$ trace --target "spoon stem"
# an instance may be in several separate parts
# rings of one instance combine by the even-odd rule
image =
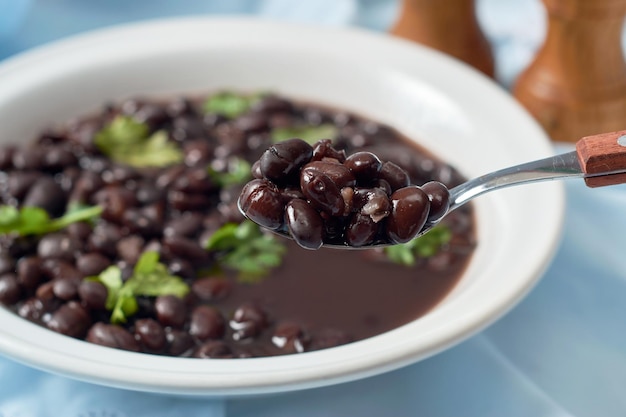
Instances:
[[[512,186],[542,181],[569,178],[584,178],[588,186],[593,187],[617,184],[626,182],[626,131],[620,131],[585,137],[579,140],[574,151],[506,168],[475,178],[457,186],[450,190],[450,210],[454,210],[472,199],[487,192]]]

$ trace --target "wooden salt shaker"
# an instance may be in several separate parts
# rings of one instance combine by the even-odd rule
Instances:
[[[626,10],[626,0],[543,0],[548,14],[548,32],[542,47],[529,67],[520,75],[513,91],[515,96],[537,119],[553,140],[574,142],[578,138],[600,132],[621,130],[626,126],[626,65],[621,43],[621,36]]]
[[[427,45],[453,56],[473,66],[489,76],[494,77],[494,60],[490,45],[481,29],[475,13],[475,0],[402,0],[400,17],[391,30],[392,34]]]

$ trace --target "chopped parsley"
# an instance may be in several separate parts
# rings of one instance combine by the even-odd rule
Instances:
[[[171,141],[165,131],[158,131],[150,134],[148,126],[144,123],[138,122],[131,117],[125,116],[117,116],[106,126],[95,135],[95,143],[99,150],[116,162],[122,163],[136,167],[163,167],[182,162],[184,157],[183,152],[175,142]]]
[[[254,282],[268,274],[271,269],[279,266],[286,251],[286,246],[273,236],[262,232],[259,226],[250,220],[245,220],[240,224],[228,223],[219,228],[209,239],[205,246],[207,250],[215,251],[217,261],[223,268],[238,271],[240,280],[246,282]]]
[[[245,184],[252,177],[251,172],[251,164],[244,159],[237,157],[229,158],[225,171],[218,171],[209,165],[208,172],[213,182],[221,187],[227,187],[233,185],[238,185]]]
[[[312,145],[322,139],[335,139],[338,134],[337,128],[331,124],[322,124],[318,126],[307,125],[281,128],[276,128],[271,131],[271,140],[275,143],[294,138],[299,138]]]
[[[110,319],[111,323],[125,323],[129,317],[138,311],[137,296],[149,296],[172,295],[183,298],[189,291],[189,287],[181,278],[170,274],[165,265],[159,262],[159,253],[152,251],[143,253],[134,268],[132,276],[124,282],[122,278],[122,271],[118,266],[114,265],[108,267],[97,276],[84,278],[102,283],[107,288],[108,292],[106,303],[106,308],[112,312]]]
[[[247,112],[252,106],[256,102],[263,96],[260,94],[253,94],[251,95],[239,94],[232,92],[222,92],[209,96],[203,104],[203,109],[206,113],[217,114],[230,119],[235,118]]]
[[[446,245],[450,241],[452,234],[449,228],[443,225],[438,225],[427,233],[406,243],[389,246],[384,248],[384,252],[389,260],[395,263],[407,266],[411,266],[415,265],[417,258],[427,258],[436,254],[442,246]]]
[[[37,207],[23,207],[19,209],[15,207],[7,205],[0,205],[0,234],[15,234],[23,236],[30,235],[41,235],[60,230],[73,223],[84,221],[92,221],[101,214],[102,210],[101,206],[70,206],[65,214],[59,218],[51,219],[49,215],[44,209]]]

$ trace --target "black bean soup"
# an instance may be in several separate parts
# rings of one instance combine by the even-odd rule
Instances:
[[[167,100],[133,99],[105,106],[99,114],[78,118],[41,133],[31,146],[4,146],[0,148],[0,303],[25,319],[68,336],[111,347],[154,354],[203,358],[243,358],[298,353],[332,347],[380,334],[425,314],[453,288],[468,263],[475,246],[474,220],[471,205],[454,211],[425,236],[388,248],[347,251],[330,249],[306,250],[303,244],[270,234],[240,214],[236,204],[244,185],[253,180],[253,165],[268,149],[294,137],[325,149],[327,159],[364,150],[406,172],[411,184],[420,186],[434,180],[450,188],[463,180],[458,172],[388,127],[355,115],[271,94],[243,94],[222,91],[202,98],[190,97]],[[337,239],[345,232],[327,218],[323,230]],[[376,188],[393,194],[388,184],[377,182]],[[294,189],[292,197],[305,201]]]

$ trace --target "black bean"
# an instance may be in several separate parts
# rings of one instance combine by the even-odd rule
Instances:
[[[75,166],[78,162],[78,160],[74,154],[68,149],[58,146],[47,148],[43,157],[43,166],[49,170],[55,171],[59,171],[71,166]]]
[[[391,213],[392,207],[391,201],[384,190],[380,188],[373,188],[369,189],[357,189],[354,200],[354,208],[359,210],[363,214],[371,217],[372,220],[377,223],[386,217]]]
[[[10,146],[6,146],[0,147],[0,170],[7,171],[13,167],[12,161],[13,155],[16,149],[16,147],[8,145]]]
[[[37,248],[37,254],[42,258],[54,258],[69,261],[73,261],[76,254],[81,250],[82,246],[78,240],[68,235],[61,233],[52,233],[41,238]]]
[[[311,146],[306,142],[300,139],[295,138],[280,142],[275,144],[263,153],[260,159],[260,169],[264,177],[280,185],[285,185],[297,181],[299,169],[311,159],[313,150]]]
[[[353,214],[345,232],[346,243],[350,246],[355,247],[359,247],[372,244],[376,239],[380,227],[380,223],[374,221],[371,216],[360,212],[358,212]]]
[[[251,168],[251,173],[253,177],[253,178],[258,179],[264,178],[260,168],[260,161],[258,160],[254,162]]]
[[[354,187],[356,184],[356,178],[348,167],[338,162],[322,161],[314,161],[305,165],[302,170],[305,171],[315,171],[323,173],[332,180],[338,188],[349,187]]]
[[[340,163],[343,163],[346,159],[346,154],[344,150],[339,150],[335,149],[332,145],[332,140],[328,139],[322,139],[314,145],[312,154],[311,161],[319,161],[330,158],[335,160]]]
[[[182,165],[175,165],[169,168],[164,171],[157,177],[155,182],[157,186],[162,189],[169,188],[180,175],[185,171],[185,167]]]
[[[139,235],[132,235],[125,237],[118,241],[116,247],[118,257],[130,264],[135,264],[138,260],[142,253],[145,243],[144,239]]]
[[[65,210],[67,200],[65,192],[62,190],[61,186],[50,177],[45,176],[38,179],[30,188],[26,194],[22,203],[23,206],[40,207],[47,211],[52,217],[56,217],[62,215]]]
[[[256,112],[261,112],[267,114],[275,113],[280,112],[290,113],[294,107],[290,101],[271,95],[268,95],[255,102],[252,106],[252,110]]]
[[[155,307],[157,318],[161,324],[178,328],[181,328],[184,324],[186,320],[186,307],[182,299],[172,295],[164,295],[162,296],[158,296],[155,301]]]
[[[52,303],[43,301],[43,300],[34,297],[26,300],[23,304],[19,306],[18,311],[17,310],[19,316],[33,322],[41,323],[43,318],[46,314],[51,312],[53,305]]]
[[[37,170],[41,168],[43,163],[44,153],[43,149],[39,148],[30,147],[26,148],[16,148],[12,156],[12,163],[15,168],[19,170]]]
[[[233,285],[232,282],[220,277],[209,277],[207,278],[203,278],[193,281],[191,288],[192,292],[200,299],[204,301],[218,301],[224,299],[230,294]]]
[[[16,275],[12,273],[5,273],[0,276],[0,304],[9,305],[16,303],[20,299],[22,292]]]
[[[134,330],[136,339],[144,346],[151,351],[159,351],[163,349],[167,342],[165,331],[162,325],[153,319],[147,318],[135,321]]]
[[[122,186],[108,186],[93,194],[93,201],[103,208],[101,215],[102,218],[111,222],[120,224],[126,212],[137,204],[135,193],[128,189]]]
[[[305,196],[316,209],[323,211],[332,216],[338,216],[344,212],[345,205],[341,190],[332,180],[329,176],[324,173],[313,168],[306,168],[301,171],[300,185],[302,192]]]
[[[273,344],[280,349],[289,353],[300,353],[306,350],[310,342],[310,338],[304,331],[301,326],[296,323],[290,322],[282,322],[277,325],[271,339]]]
[[[173,258],[167,263],[168,270],[171,274],[180,277],[188,279],[192,279],[196,277],[196,271],[193,264],[189,261],[185,259],[179,258]]]
[[[81,280],[72,276],[67,278],[61,278],[50,281],[53,285],[52,289],[55,296],[60,299],[67,301],[77,298],[78,294],[78,288],[81,282]]]
[[[102,284],[100,282],[88,280],[82,280],[78,288],[78,293],[81,300],[89,309],[96,310],[104,310],[106,306],[106,302],[108,294],[107,288]]]
[[[48,259],[44,259],[41,265],[41,271],[47,279],[53,279],[68,278],[75,279],[82,279],[82,274],[74,267],[72,263],[58,258],[50,258]]]
[[[109,324],[98,322],[93,325],[89,330],[86,337],[86,341],[96,344],[109,347],[137,352],[140,351],[140,347],[132,334],[127,330],[119,325]]]
[[[19,200],[23,199],[30,188],[38,179],[42,177],[42,173],[31,171],[14,171],[8,174],[6,181],[6,188],[7,194]]]
[[[202,210],[211,206],[212,201],[209,196],[198,194],[191,194],[179,191],[170,190],[167,195],[167,201],[172,208],[179,211],[185,211]]]
[[[91,252],[89,253],[82,254],[76,258],[76,267],[80,273],[84,276],[93,276],[97,275],[109,266],[111,263],[108,258],[101,254],[96,252]]]
[[[197,213],[185,213],[181,216],[170,220],[165,224],[163,231],[163,235],[167,237],[171,236],[190,237],[196,235],[202,226],[203,218],[201,214]]]
[[[345,166],[349,168],[360,183],[366,183],[377,178],[382,166],[381,160],[374,154],[370,152],[365,152],[357,152],[347,157],[344,163]]]
[[[54,281],[49,281],[45,282],[38,287],[35,292],[35,297],[40,300],[45,301],[51,301],[55,299],[54,290],[53,292]]]
[[[246,133],[257,133],[266,130],[268,127],[268,119],[260,114],[256,114],[252,113],[238,117],[235,121],[235,127],[240,130]]]
[[[197,348],[193,355],[195,358],[212,359],[226,359],[234,357],[233,353],[230,347],[225,343],[221,341],[214,340],[206,342]]]
[[[183,148],[185,165],[192,167],[202,164],[208,164],[211,160],[214,149],[214,145],[210,142],[204,139],[185,141]]]
[[[184,115],[193,115],[195,111],[193,103],[184,97],[178,97],[167,103],[166,102],[165,108],[168,115],[173,118],[178,117]]]
[[[167,327],[165,328],[167,341],[169,345],[167,349],[168,354],[172,356],[183,356],[187,354],[194,346],[194,341],[192,337],[185,331],[184,331]]]
[[[188,116],[181,116],[173,119],[173,128],[172,137],[176,140],[181,142],[190,139],[195,139],[205,137],[205,128],[204,123],[196,118]]]
[[[79,168],[74,166],[70,166],[72,167],[65,168],[61,173],[56,175],[55,178],[58,182],[62,189],[65,193],[69,193],[74,187],[78,179],[80,178],[81,172]]]
[[[416,186],[410,186],[399,189],[391,195],[393,209],[387,219],[386,226],[387,235],[394,243],[405,243],[415,238],[423,227],[427,219],[428,215],[430,202],[425,192]]]
[[[255,179],[246,184],[242,191],[239,203],[246,216],[256,223],[269,229],[275,230],[281,228],[283,224],[284,203],[279,190],[270,183],[264,180]]]
[[[205,167],[200,167],[198,168],[189,168],[179,175],[174,181],[171,187],[175,190],[187,193],[208,193],[217,189],[211,178],[208,171]]]
[[[1,254],[3,255],[0,255],[0,275],[11,272],[13,272],[15,268],[15,261],[9,256],[5,254]]]
[[[427,222],[432,223],[438,222],[447,212],[450,204],[448,188],[442,183],[435,181],[425,183],[421,186],[422,190],[428,195],[430,202],[430,208]]]
[[[154,129],[158,127],[168,120],[169,116],[166,110],[163,106],[152,103],[145,103],[134,113],[133,117],[136,121],[145,123]]]
[[[99,174],[87,171],[83,171],[80,177],[76,181],[75,185],[71,192],[69,199],[72,202],[87,203],[90,199],[93,193],[100,189],[104,184],[104,183]]]
[[[203,341],[209,339],[218,339],[224,336],[225,329],[225,321],[220,312],[215,308],[205,305],[195,307],[191,314],[189,333],[198,339]]]
[[[257,337],[261,333],[268,324],[268,320],[264,311],[257,306],[250,304],[244,304],[236,309],[229,324],[233,332],[232,336],[234,340],[240,340]]]
[[[92,225],[87,222],[77,222],[69,225],[66,229],[68,235],[80,241],[84,241],[90,236],[92,229]]]
[[[62,305],[62,306],[52,314],[51,318],[47,323],[47,327],[52,330],[65,335],[76,338],[80,338],[84,337],[91,324],[91,319],[88,313],[79,303],[72,301]]]
[[[104,255],[112,257],[116,254],[116,245],[123,235],[121,229],[116,225],[109,223],[100,223],[93,228],[93,232],[88,239],[88,250],[101,253]]]
[[[190,262],[198,264],[205,262],[209,259],[209,255],[207,251],[199,245],[196,241],[186,238],[175,236],[164,237],[162,241],[162,252],[172,257],[177,257],[189,260]]]
[[[28,290],[34,290],[39,284],[42,279],[42,262],[40,258],[32,256],[34,257],[29,257],[21,258],[17,263],[17,271],[18,281],[22,286]]]
[[[132,167],[124,165],[114,165],[106,169],[102,174],[102,178],[105,183],[115,185],[121,185],[125,183],[130,180],[137,180],[140,176],[136,169]]]
[[[136,193],[136,198],[139,203],[143,205],[151,204],[157,202],[164,200],[167,194],[161,189],[157,187],[154,183],[148,181],[139,183]]]
[[[285,222],[291,235],[298,244],[303,248],[317,250],[323,245],[323,233],[324,232],[323,221],[318,212],[305,201],[300,199],[294,199],[287,204],[285,212]]]
[[[389,161],[385,161],[382,166],[379,174],[380,178],[386,180],[392,188],[392,191],[408,186],[410,183],[410,179],[409,175],[406,171],[396,164]]]

